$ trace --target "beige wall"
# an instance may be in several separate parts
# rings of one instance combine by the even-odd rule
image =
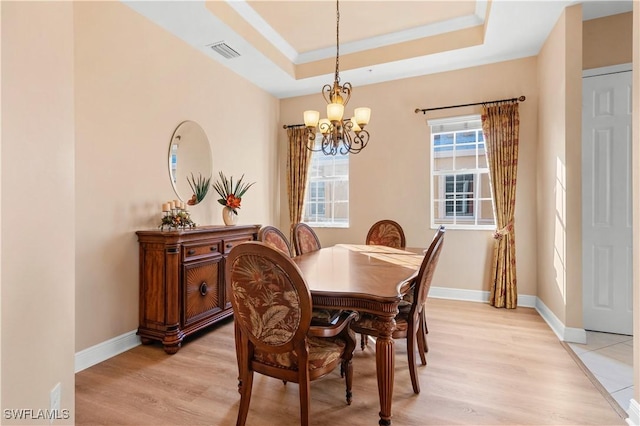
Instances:
[[[48,420],[29,419],[20,421],[6,419],[4,409],[50,409],[49,394],[56,383],[61,383],[62,396],[61,408],[74,412],[74,265],[75,243],[74,208],[74,111],[73,4],[68,2],[2,2],[2,208],[2,263],[1,291],[2,313],[1,323],[2,355],[1,376],[3,424],[49,424]],[[72,419],[58,420],[56,424],[74,424]]]
[[[632,62],[632,40],[630,36],[632,32],[632,12],[584,21],[582,39],[583,46],[582,55],[582,65],[583,69],[589,69],[607,66],[614,64],[622,64]]]
[[[350,227],[346,229],[316,228],[323,246],[342,242],[363,243],[369,227],[377,220],[386,218],[398,221],[404,228],[409,246],[426,246],[435,231],[430,229],[429,192],[429,133],[426,119],[480,113],[480,106],[430,112],[427,116],[414,113],[415,108],[427,108],[526,95],[526,101],[520,104],[520,144],[516,214],[517,257],[519,294],[535,295],[537,278],[536,257],[535,189],[538,99],[537,92],[536,59],[532,57],[513,61],[367,86],[358,86],[358,81],[352,81],[354,91],[346,112],[352,115],[353,107],[366,105],[372,108],[371,124],[367,128],[372,135],[369,144],[360,154],[350,156]],[[493,240],[491,231],[449,230],[434,282],[434,286],[487,291]],[[302,112],[306,109],[325,110],[319,86],[317,94],[281,100],[280,104],[281,124],[302,123]],[[284,169],[286,150],[286,131],[280,130],[280,167]],[[281,184],[282,193],[281,210],[286,213],[286,177],[283,173]],[[279,226],[286,230],[289,226],[287,214],[283,214]],[[466,267],[460,268],[460,258],[467,259]]]
[[[161,203],[176,198],[169,179],[167,154],[170,140],[177,125],[187,119],[198,122],[207,134],[212,148],[214,178],[221,169],[228,175],[238,176],[245,172],[247,181],[257,182],[243,198],[239,223],[272,223],[279,213],[273,202],[280,195],[274,190],[278,101],[119,2],[75,2],[76,124],[76,257],[76,352],[138,328],[138,248],[135,230],[157,228],[159,223]],[[212,189],[205,201],[190,209],[196,224],[222,224],[221,207]],[[252,117],[251,125],[247,125],[246,116]]]
[[[538,56],[539,94],[540,98],[539,135],[539,163],[537,192],[538,206],[538,296],[565,326],[581,327],[582,319],[581,266],[581,109],[575,107],[581,105],[581,6],[577,5],[566,9],[556,24]]]

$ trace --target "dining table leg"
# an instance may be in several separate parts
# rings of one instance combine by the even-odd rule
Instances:
[[[392,337],[393,330],[395,329],[395,320],[392,316],[391,318],[379,318],[376,322],[376,327],[379,331],[379,335],[376,340],[376,366],[380,406],[380,415],[379,425],[383,426],[387,426],[391,425],[391,412],[394,377],[394,363],[395,359],[394,348],[395,343]]]

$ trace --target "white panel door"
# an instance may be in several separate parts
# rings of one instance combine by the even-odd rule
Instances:
[[[632,109],[631,94],[631,71],[583,78],[582,194],[583,212],[583,301],[584,329],[589,330],[632,335],[632,238],[631,113]]]

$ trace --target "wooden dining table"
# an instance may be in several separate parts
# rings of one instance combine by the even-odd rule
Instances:
[[[416,273],[424,256],[423,249],[397,249],[388,247],[345,244],[340,244],[294,257],[293,261],[299,266],[310,290],[314,308],[353,310],[363,313],[373,314],[377,318],[374,324],[380,334],[376,341],[376,368],[380,406],[379,425],[391,425],[391,411],[394,380],[394,365],[395,353],[392,335],[396,325],[395,318],[400,300],[409,289],[408,283]]]

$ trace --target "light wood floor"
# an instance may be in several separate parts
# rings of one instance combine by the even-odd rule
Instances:
[[[526,307],[514,310],[496,309],[485,304],[435,299],[428,299],[429,344],[428,365],[419,369],[422,392],[418,395],[413,394],[406,364],[406,346],[403,340],[396,343],[395,382],[393,401],[393,425],[627,425],[575,362],[535,310]],[[232,323],[230,320],[188,341],[176,355],[167,355],[159,345],[140,346],[76,374],[76,425],[235,425],[239,399]],[[315,425],[377,425],[379,410],[375,369],[375,345],[370,345],[364,352],[357,348],[354,358],[353,405],[347,406],[344,399],[344,383],[337,371],[311,384],[311,423]],[[247,425],[299,425],[298,386],[256,374]]]

